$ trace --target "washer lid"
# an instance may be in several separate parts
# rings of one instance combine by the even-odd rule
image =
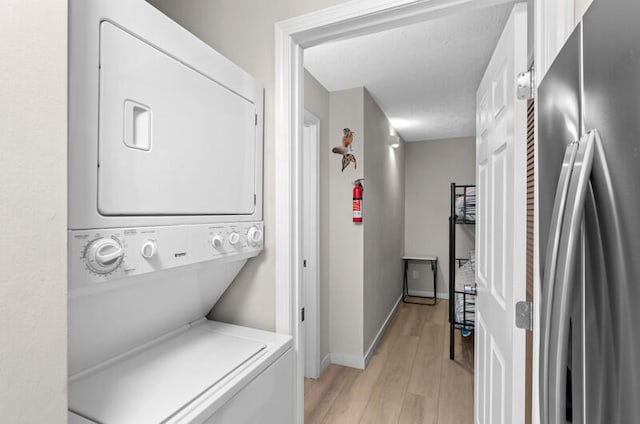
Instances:
[[[236,369],[267,347],[263,343],[218,333],[203,324],[127,358],[116,362],[98,371],[71,381],[69,387],[69,410],[88,418],[105,424],[136,423],[160,423],[166,420]]]

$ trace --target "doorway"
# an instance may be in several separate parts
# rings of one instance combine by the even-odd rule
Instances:
[[[276,170],[276,206],[277,210],[276,241],[278,248],[276,255],[276,331],[293,334],[295,348],[300,352],[304,351],[305,341],[300,338],[304,323],[298,318],[306,299],[302,285],[304,271],[303,232],[302,202],[304,197],[301,192],[302,158],[303,123],[304,119],[302,95],[303,75],[302,59],[303,49],[334,40],[343,39],[376,32],[480,7],[496,4],[496,1],[417,1],[398,0],[381,4],[364,4],[351,2],[276,24],[276,161],[279,165]],[[304,372],[303,355],[298,355],[297,402],[297,416],[301,422],[303,401],[302,378]]]

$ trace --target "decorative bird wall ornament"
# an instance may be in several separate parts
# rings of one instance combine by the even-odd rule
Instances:
[[[352,151],[352,146],[353,138],[355,133],[348,128],[343,128],[342,146],[337,146],[332,149],[332,152],[338,154],[342,155],[342,172],[350,163],[354,163],[354,168],[357,169],[357,164],[355,156],[351,153],[348,152]]]
[[[352,151],[351,144],[353,140],[353,137],[355,133],[353,132],[348,128],[344,128],[343,130],[344,136],[343,134],[342,140],[343,146],[349,150],[350,151]]]

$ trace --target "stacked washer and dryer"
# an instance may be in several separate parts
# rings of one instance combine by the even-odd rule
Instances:
[[[69,27],[69,307],[69,422],[74,423],[131,424],[158,423],[288,423],[294,421],[294,356],[289,336],[207,320],[206,316],[245,264],[263,250],[262,191],[263,121],[263,88],[259,82],[142,0],[70,0]]]

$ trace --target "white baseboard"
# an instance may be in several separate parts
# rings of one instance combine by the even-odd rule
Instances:
[[[433,291],[408,290],[408,295],[411,296],[432,297],[433,297]],[[448,292],[438,292],[437,294],[437,298],[442,299],[447,299],[450,297],[449,296]]]
[[[330,362],[333,364],[364,370],[365,368],[365,361],[363,357],[353,355],[337,353],[330,353]]]
[[[402,300],[402,294],[396,302],[384,322],[370,346],[364,358],[364,362],[365,368],[369,363],[374,352],[381,340],[385,332],[396,312]]]
[[[330,353],[326,355],[325,356],[322,360],[320,366],[320,376],[322,376],[322,375],[326,369],[331,363],[331,355]]]

